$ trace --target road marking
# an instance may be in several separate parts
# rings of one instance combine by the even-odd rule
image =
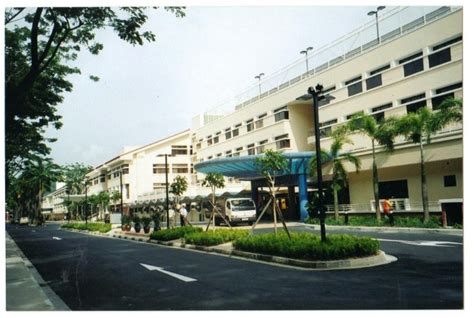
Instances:
[[[464,244],[456,242],[440,241],[410,241],[402,240],[384,239],[380,239],[379,237],[378,241],[396,242],[409,245],[421,246],[442,247],[455,247],[451,245],[462,245]]]
[[[51,237],[55,240],[63,240],[61,238],[57,237]]]
[[[161,272],[165,274],[186,282],[190,282],[197,281],[196,279],[185,276],[167,271],[162,268],[163,267],[158,267],[141,263],[139,264],[151,271],[153,271],[153,270]]]

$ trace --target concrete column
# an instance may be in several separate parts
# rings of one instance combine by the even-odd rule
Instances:
[[[300,174],[298,180],[299,194],[300,214],[300,221],[303,222],[308,216],[308,212],[306,206],[308,202],[307,183],[306,176],[305,172],[304,174]]]

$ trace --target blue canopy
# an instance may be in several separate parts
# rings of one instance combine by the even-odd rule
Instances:
[[[220,173],[227,177],[234,177],[242,179],[254,179],[262,177],[255,168],[255,158],[264,155],[260,154],[258,155],[218,158],[197,163],[194,167],[199,173]],[[312,152],[288,152],[282,154],[288,159],[289,163],[288,170],[283,174],[288,175],[307,174],[309,171],[308,166],[310,159],[316,154]]]

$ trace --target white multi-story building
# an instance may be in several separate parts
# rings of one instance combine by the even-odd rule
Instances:
[[[304,59],[269,77],[259,85],[231,101],[227,106],[233,106],[232,111],[225,115],[208,113],[194,117],[191,132],[195,151],[193,162],[198,172],[218,171],[225,175],[251,180],[255,196],[257,187],[262,186],[252,164],[255,156],[266,149],[283,150],[292,161],[292,172],[282,179],[283,191],[289,193],[289,209],[300,212],[289,217],[306,217],[307,183],[314,189],[314,180],[310,178],[308,169],[303,169],[315,148],[313,109],[312,100],[305,95],[309,87],[321,83],[324,87],[323,94],[333,96],[333,100],[320,102],[319,121],[322,134],[321,147],[329,150],[332,140],[328,135],[336,127],[344,124],[355,114],[362,112],[373,115],[377,119],[403,115],[424,107],[436,110],[446,97],[462,97],[462,64],[463,55],[462,26],[463,8],[443,7],[437,8],[403,7],[386,12],[379,20],[380,38],[375,37],[375,23],[369,24],[308,55],[308,70]],[[379,169],[379,187],[381,198],[395,198],[397,210],[421,211],[420,155],[418,146],[398,138],[395,153],[388,153],[378,146],[376,158]],[[439,211],[439,199],[462,199],[462,124],[453,124],[433,137],[426,149],[430,210]],[[373,211],[371,140],[363,135],[353,134],[351,138],[354,144],[345,146],[343,150],[358,155],[362,162],[361,172],[356,173],[353,166],[347,165],[349,184],[341,193],[342,208],[351,211]],[[323,179],[328,181],[332,176],[326,171]],[[295,197],[295,193],[299,193],[299,207]]]

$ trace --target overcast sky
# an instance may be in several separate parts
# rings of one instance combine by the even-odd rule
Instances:
[[[146,29],[153,30],[157,36],[157,41],[135,47],[121,40],[110,30],[97,32],[97,39],[104,44],[104,50],[97,56],[83,51],[75,64],[83,74],[71,76],[70,80],[74,86],[73,92],[65,94],[64,102],[58,107],[64,126],[59,130],[48,130],[48,136],[59,138],[56,143],[51,144],[53,159],[60,164],[81,162],[95,166],[119,154],[123,146],[138,146],[147,144],[180,131],[190,128],[192,117],[216,105],[219,101],[237,94],[250,85],[257,83],[253,77],[261,72],[270,74],[303,57],[299,52],[309,46],[320,47],[374,19],[366,14],[376,6],[354,7],[342,6],[334,7],[324,6],[198,7],[187,6],[185,18],[177,18],[163,10],[150,10]],[[90,81],[89,74],[101,77],[99,82]]]

